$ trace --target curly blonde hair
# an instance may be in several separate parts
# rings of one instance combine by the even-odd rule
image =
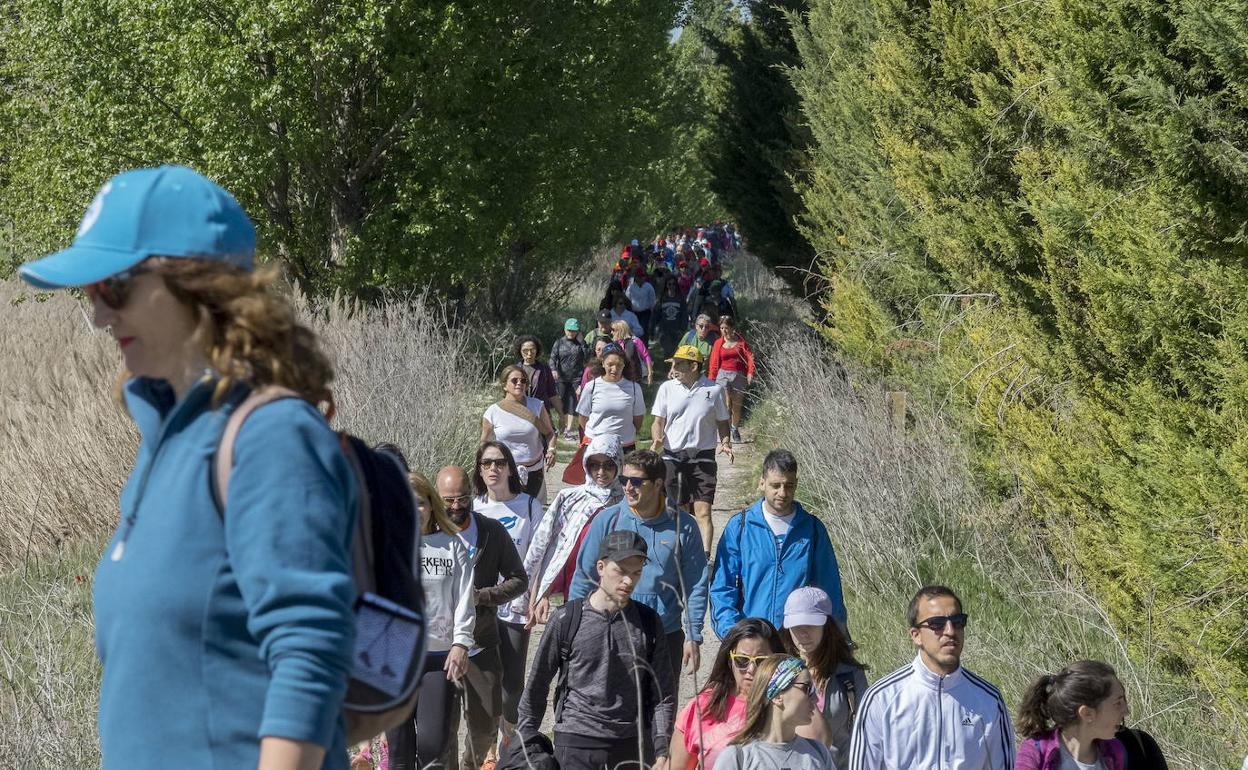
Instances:
[[[262,267],[250,272],[222,263],[190,259],[157,259],[155,270],[175,298],[193,310],[198,326],[196,335],[203,345],[210,364],[220,377],[213,394],[213,403],[217,406],[238,381],[256,388],[273,385],[289,388],[314,405],[326,404],[332,414],[333,399],[329,385],[334,375],[331,363],[322,350],[314,332],[297,320],[292,304],[276,290],[280,274],[272,267]]]

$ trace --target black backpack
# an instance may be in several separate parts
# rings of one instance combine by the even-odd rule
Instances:
[[[348,745],[369,739],[410,719],[414,707],[426,649],[426,626],[423,591],[413,561],[420,548],[419,518],[412,489],[399,459],[389,453],[372,449],[357,437],[340,432],[340,446],[355,475],[359,499],[351,555],[356,597],[355,609],[356,637],[352,668],[343,707]],[[272,386],[254,391],[238,405],[228,419],[213,462],[213,487],[219,515],[223,518],[236,441],[243,424],[256,409],[277,400],[300,397],[289,389]]]
[[[559,650],[560,658],[560,669],[555,691],[555,718],[558,722],[567,694],[567,674],[571,653],[572,643],[581,623],[585,598],[578,598],[567,602],[559,618],[561,637]],[[652,610],[648,613],[640,609],[641,605],[634,601],[625,606],[638,614],[645,644],[647,660],[653,656],[658,636],[663,631],[657,613]],[[642,714],[648,714],[650,710],[643,705]]]

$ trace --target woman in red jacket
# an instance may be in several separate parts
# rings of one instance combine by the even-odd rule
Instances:
[[[719,322],[721,336],[714,343],[710,357],[708,377],[723,384],[727,395],[731,414],[731,440],[738,443],[742,441],[739,429],[742,408],[747,390],[755,375],[755,365],[754,354],[744,337],[739,333],[733,317],[725,315],[720,317]]]

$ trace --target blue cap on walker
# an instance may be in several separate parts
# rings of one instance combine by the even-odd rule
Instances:
[[[88,285],[129,269],[152,256],[198,259],[221,262],[252,270],[256,244],[255,227],[233,196],[215,183],[190,168],[168,165],[127,171],[117,175],[104,184],[87,208],[71,247],[20,266],[19,273],[25,281],[39,288],[57,288]]]

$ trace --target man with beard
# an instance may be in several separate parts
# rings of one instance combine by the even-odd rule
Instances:
[[[509,534],[501,523],[472,511],[473,498],[470,477],[462,467],[446,465],[436,476],[436,488],[445,505],[449,518],[460,529],[473,565],[476,613],[474,640],[464,681],[464,709],[467,721],[468,745],[460,764],[461,770],[478,770],[497,732],[499,719],[502,713],[502,667],[499,649],[500,640],[496,608],[524,594],[528,581],[521,559]],[[457,752],[458,713],[450,721],[450,740],[445,767],[453,767],[451,760]]]

